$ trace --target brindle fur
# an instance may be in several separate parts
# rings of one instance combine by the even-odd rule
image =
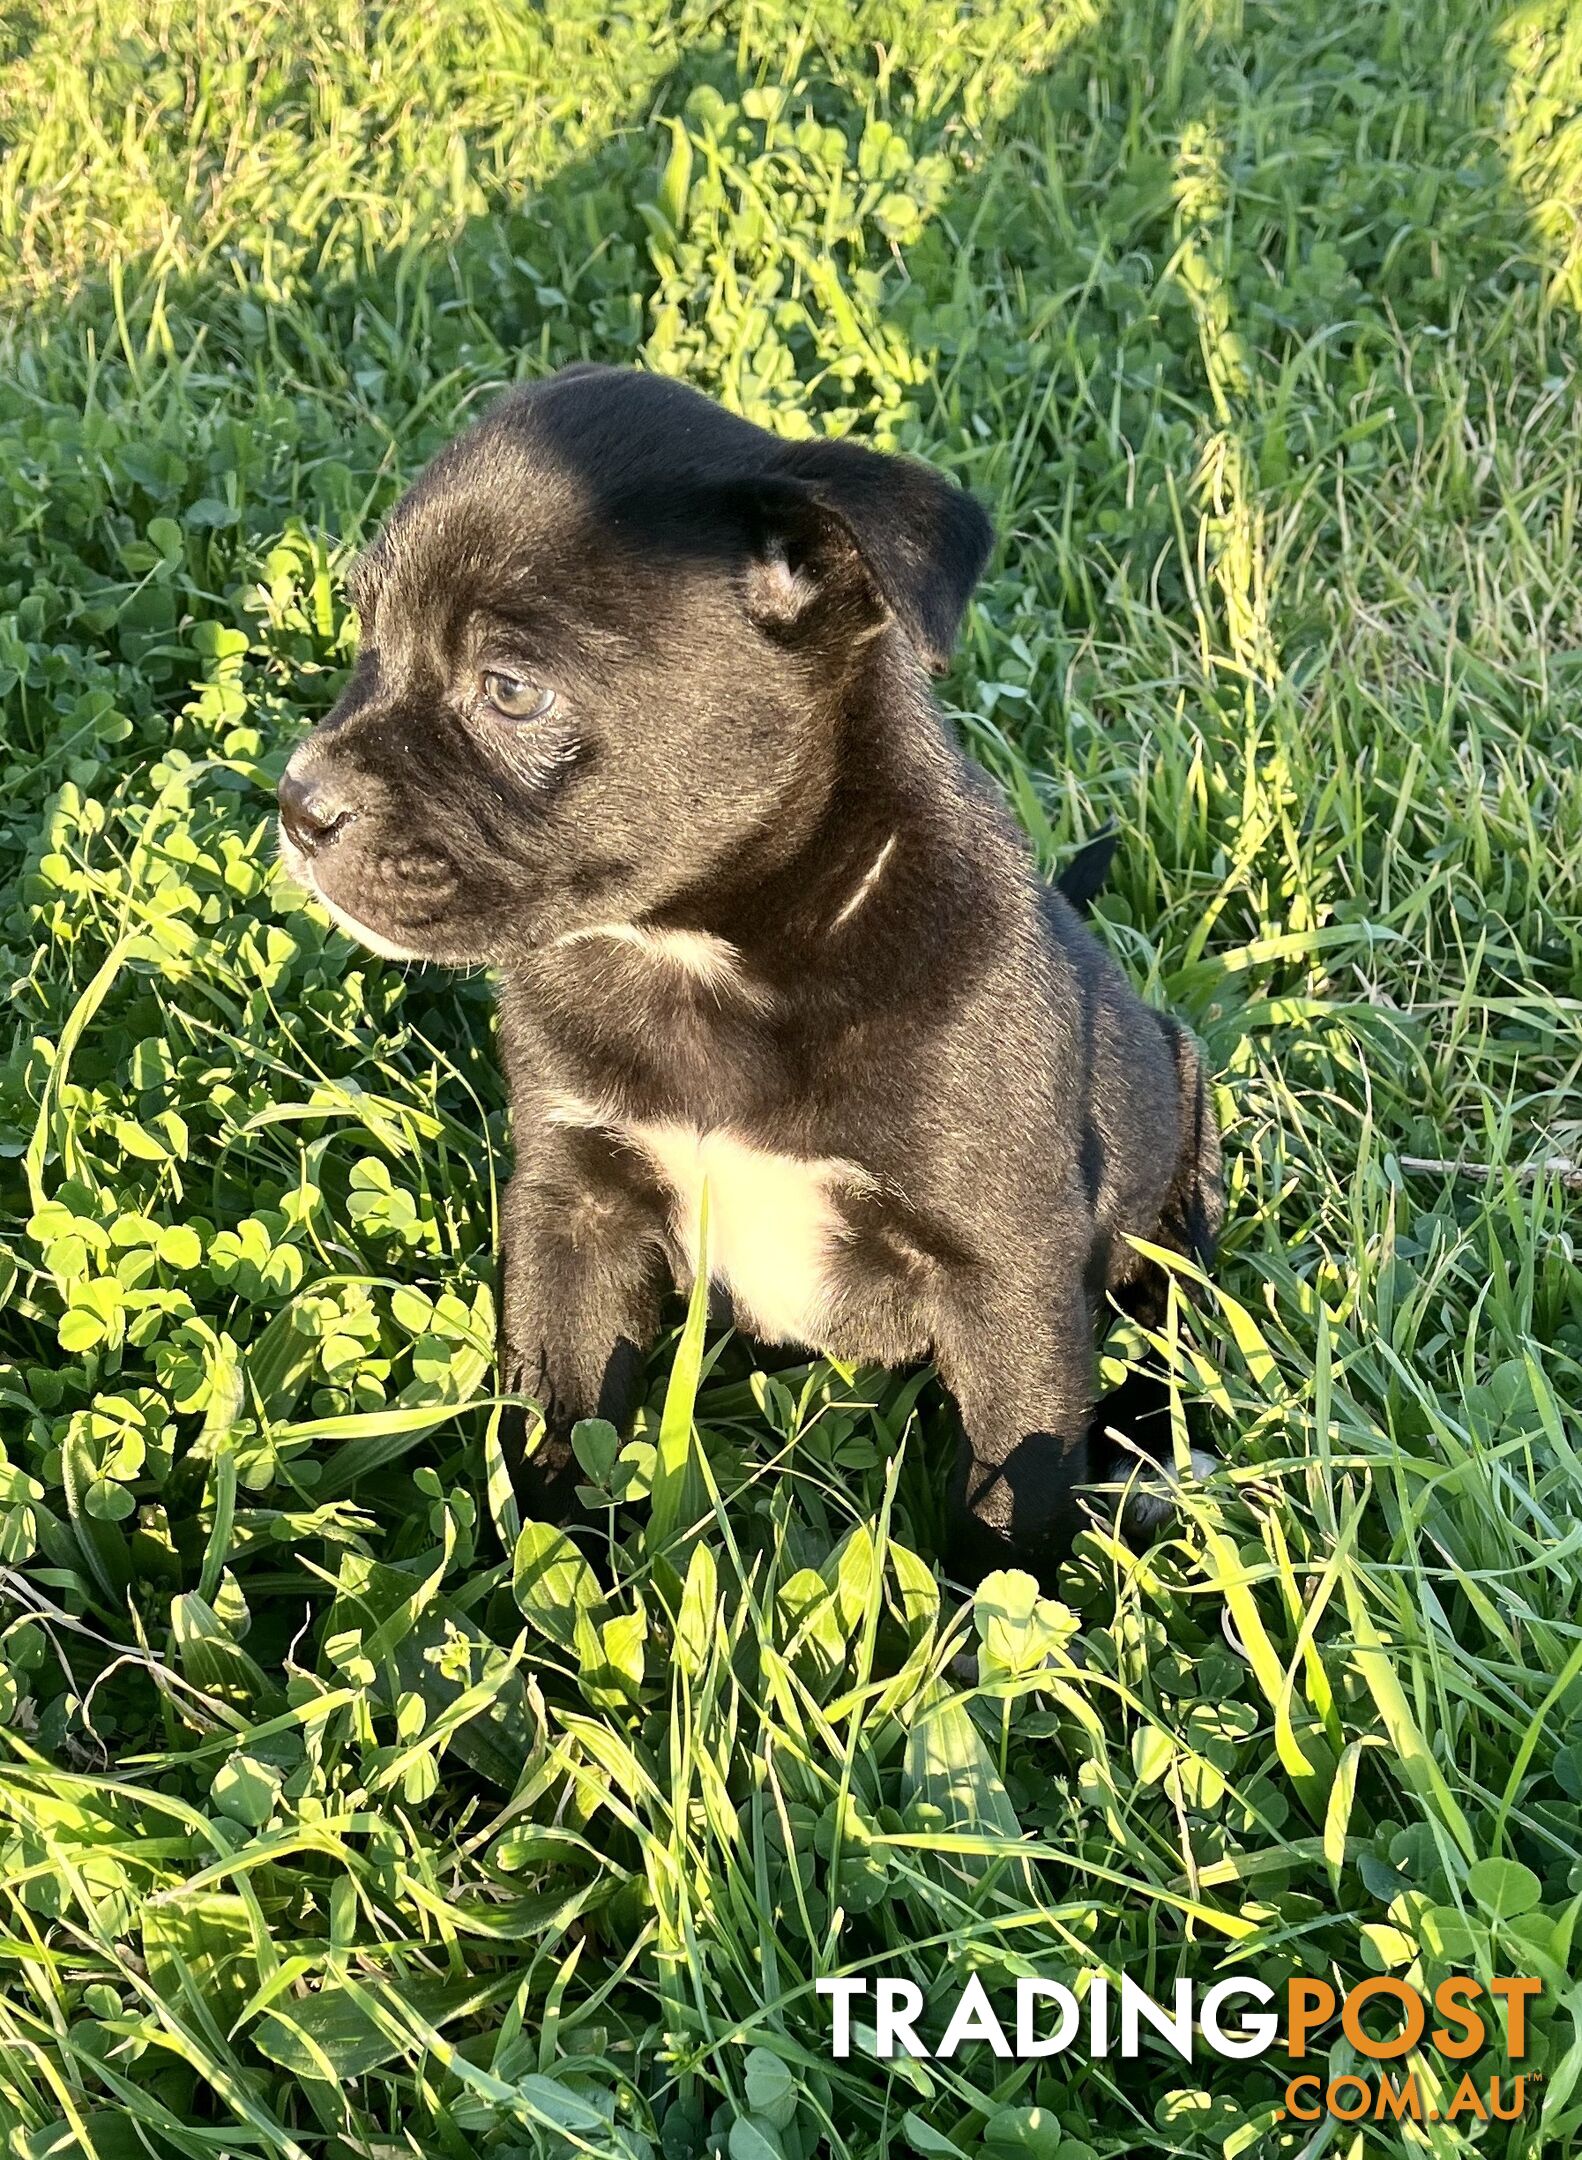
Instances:
[[[516,1149],[501,1252],[501,1380],[542,1403],[549,1430],[530,1468],[529,1506],[561,1515],[571,1507],[570,1427],[582,1416],[624,1417],[668,1288],[689,1272],[671,1174],[637,1129],[729,1135],[711,1157],[732,1175],[764,1156],[764,1207],[829,1204],[824,1228],[785,1236],[808,1280],[782,1285],[822,1352],[894,1366],[932,1356],[962,1415],[954,1560],[965,1574],[1013,1560],[1046,1575],[1070,1540],[1076,1488],[1115,1471],[1095,1423],[1095,1346],[1114,1301],[1155,1318],[1164,1284],[1128,1236],[1207,1258],[1220,1218],[1219,1145],[1195,1046],[1178,1025],[1142,1004],[1065,895],[1040,883],[1025,843],[929,697],[992,539],[978,503],[927,467],[843,442],[778,440],[669,379],[582,366],[511,393],[424,471],[354,574],[361,652],[338,706],[293,757],[281,789],[285,855],[348,926],[384,951],[496,968]],[[487,706],[479,677],[491,668],[555,691],[555,710],[524,727]],[[794,1181],[831,1162],[855,1174],[803,1190]],[[1085,904],[1107,851],[1072,880]]]

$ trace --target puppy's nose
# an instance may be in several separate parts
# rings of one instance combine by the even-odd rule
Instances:
[[[310,857],[329,844],[354,817],[353,809],[333,782],[327,782],[322,776],[304,775],[294,769],[294,761],[284,772],[277,792],[282,825],[292,841]]]

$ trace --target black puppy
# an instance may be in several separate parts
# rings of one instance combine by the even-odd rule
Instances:
[[[753,1336],[889,1366],[933,1357],[963,1416],[956,1563],[970,1574],[1012,1560],[1047,1574],[1074,1529],[1073,1489],[1116,1467],[1090,1439],[1097,1336],[1111,1298],[1137,1312],[1156,1308],[1163,1284],[1126,1235],[1206,1256],[1219,1223],[1219,1145],[1196,1054],[1180,1027],[1142,1005],[1064,896],[1039,885],[1025,843],[946,731],[925,684],[945,663],[993,534],[979,504],[925,466],[837,441],[781,441],[660,376],[579,365],[513,393],[430,463],[352,574],[363,645],[339,705],[291,759],[280,789],[283,858],[349,931],[381,954],[497,966],[517,1165],[504,1202],[500,1378],[543,1405],[548,1431],[533,1464],[533,1511],[567,1511],[576,1475],[567,1436],[579,1417],[622,1417],[668,1287],[690,1280],[707,1180],[711,1274]]]

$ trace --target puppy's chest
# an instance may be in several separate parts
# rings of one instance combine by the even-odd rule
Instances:
[[[851,1233],[850,1204],[877,1192],[876,1181],[860,1163],[836,1156],[800,1156],[776,1152],[726,1128],[705,1129],[678,1120],[636,1119],[579,1098],[562,1096],[549,1107],[550,1121],[603,1132],[617,1145],[636,1152],[648,1163],[665,1195],[676,1274],[684,1284],[694,1273],[702,1241],[705,1194],[710,1278],[729,1290],[740,1322],[762,1340],[822,1347],[829,1339],[839,1257]]]

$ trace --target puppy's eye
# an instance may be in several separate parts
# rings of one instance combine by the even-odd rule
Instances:
[[[485,700],[499,715],[514,722],[527,722],[544,718],[553,710],[556,700],[555,692],[502,671],[485,671],[481,679]]]

